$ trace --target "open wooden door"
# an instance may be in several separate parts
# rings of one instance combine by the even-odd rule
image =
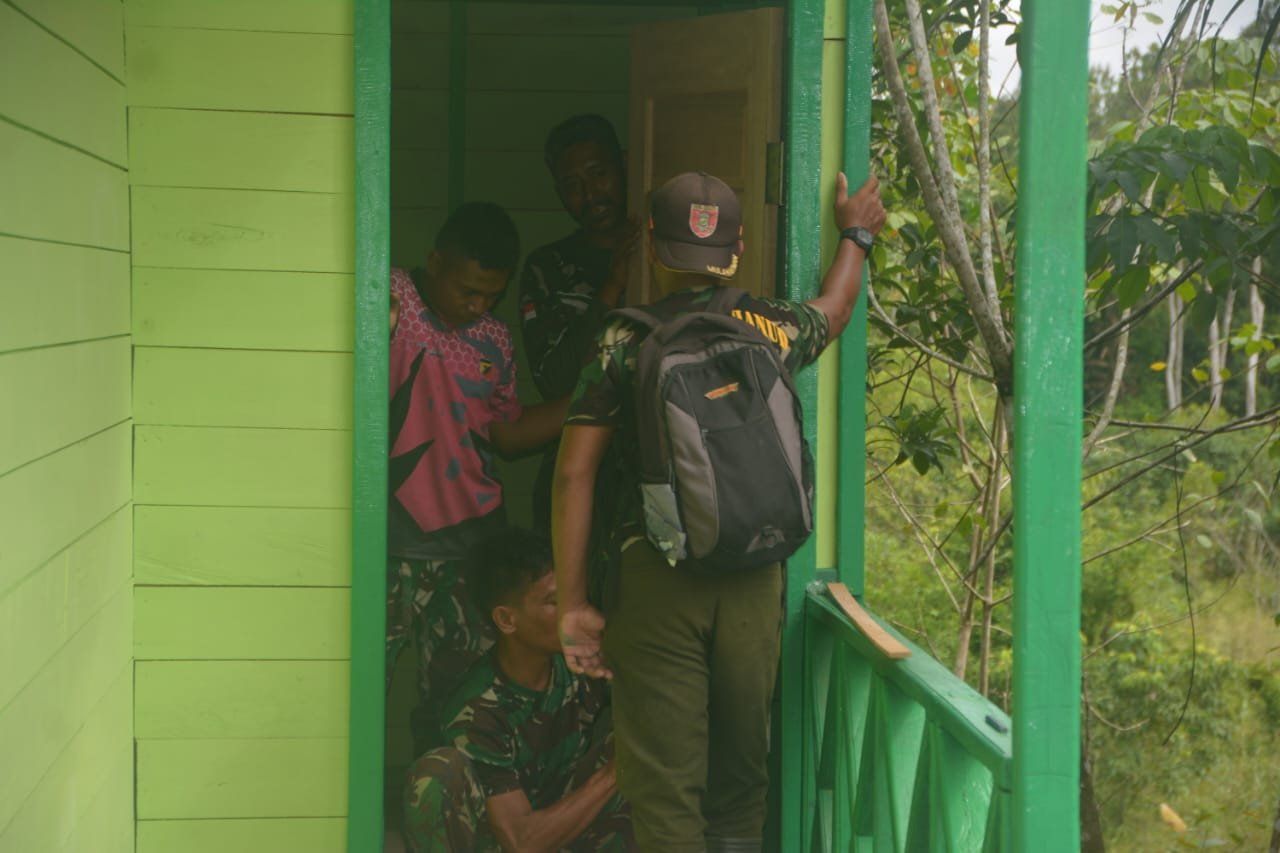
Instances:
[[[780,156],[773,157],[777,167],[769,169],[770,152],[780,155],[781,51],[784,15],[778,7],[648,24],[632,31],[631,47],[629,171],[629,212],[645,223],[649,193],[673,176],[688,171],[703,171],[723,179],[738,195],[742,205],[745,248],[734,284],[756,295],[774,296],[778,192],[768,184],[781,170]],[[641,257],[627,295],[629,304],[643,304],[654,299],[646,262]]]

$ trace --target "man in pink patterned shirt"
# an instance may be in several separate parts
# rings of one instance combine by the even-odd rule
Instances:
[[[460,205],[441,228],[425,267],[409,273],[395,268],[391,274],[392,334],[390,345],[390,440],[388,516],[387,681],[411,633],[416,638],[421,709],[425,718],[418,727],[427,740],[437,738],[439,702],[453,693],[459,678],[493,643],[487,620],[470,605],[460,567],[467,550],[505,524],[502,489],[493,454],[512,455],[537,448],[558,436],[566,408],[566,399],[522,408],[515,390],[516,368],[509,329],[489,313],[504,292],[520,253],[515,225],[499,206],[483,202]]]

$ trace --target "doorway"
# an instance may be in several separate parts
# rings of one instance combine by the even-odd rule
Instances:
[[[391,4],[390,33],[389,264],[406,269],[423,264],[434,234],[450,210],[462,201],[491,200],[507,208],[519,229],[522,254],[570,233],[575,225],[560,206],[541,154],[547,132],[558,122],[574,114],[595,113],[609,119],[632,154],[631,186],[651,187],[678,171],[700,167],[723,173],[758,214],[754,227],[766,249],[755,260],[757,279],[777,289],[777,240],[779,188],[765,184],[782,170],[777,149],[766,152],[765,143],[779,141],[780,89],[775,79],[766,98],[773,123],[755,151],[742,146],[743,140],[758,136],[725,128],[726,116],[745,107],[746,94],[761,87],[715,75],[725,60],[696,49],[696,19],[763,4],[518,3],[400,1]],[[679,53],[708,72],[697,86],[643,107],[633,95],[633,38],[636,32],[653,32],[664,24],[687,33]],[[386,703],[382,778],[387,826],[394,825],[404,769],[415,758],[409,715],[416,698],[411,653],[401,657]],[[511,523],[529,527],[537,455],[500,465]],[[514,281],[494,312],[512,330],[519,369],[517,381],[523,401],[537,401],[525,358]],[[720,134],[739,144],[706,150],[704,136],[683,130],[670,135],[686,145],[673,147],[654,137],[654,126],[681,128],[700,115],[720,117]],[[781,67],[781,12],[774,8],[775,28],[766,48],[776,71]],[[754,65],[761,48],[753,46],[741,52]],[[638,130],[650,156],[637,157]],[[632,193],[632,209],[643,207],[643,192]],[[741,35],[729,31],[723,41],[741,45]],[[774,175],[768,175],[768,157],[774,157]],[[357,793],[353,782],[352,809],[355,815]],[[630,298],[643,300],[643,289]]]

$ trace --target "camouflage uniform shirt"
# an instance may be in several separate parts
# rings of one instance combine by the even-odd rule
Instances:
[[[642,336],[636,336],[637,327],[623,318],[609,323],[597,338],[597,356],[583,368],[571,402],[566,424],[617,427],[612,443],[621,453],[623,486],[615,490],[615,505],[602,508],[613,532],[611,546],[615,554],[630,540],[644,535],[643,513],[638,480],[639,450],[635,429],[632,382]],[[759,331],[782,352],[785,367],[793,373],[817,359],[827,344],[829,325],[823,312],[805,303],[744,296],[731,314]],[[677,292],[647,307],[656,314],[673,318],[681,314],[704,309],[715,290],[714,286]]]
[[[571,674],[560,654],[554,656],[550,683],[544,691],[531,690],[506,678],[492,652],[476,663],[446,710],[447,738],[472,760],[478,781],[486,798],[523,789],[534,811],[551,806],[569,793],[574,776],[594,745],[596,725],[607,707],[607,688],[604,682]]]
[[[608,276],[613,253],[592,245],[583,232],[579,232],[533,251],[526,261],[520,285],[521,323],[525,347],[534,381],[544,399],[559,399],[572,391],[583,363],[589,355],[608,308],[596,295]]]

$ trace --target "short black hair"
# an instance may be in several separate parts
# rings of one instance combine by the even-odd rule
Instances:
[[[472,548],[468,555],[467,572],[468,593],[477,609],[489,620],[495,606],[512,603],[529,585],[537,582],[553,570],[552,552],[549,540],[540,534],[518,528],[507,528],[490,536]]]
[[[437,233],[433,247],[442,254],[450,254],[458,258],[477,262],[481,268],[514,271],[520,255],[518,231],[513,221],[503,208],[491,202],[467,202],[455,209]]]
[[[622,167],[622,152],[616,132],[611,123],[605,118],[597,114],[580,114],[565,120],[551,130],[544,145],[544,156],[546,164],[553,177],[557,177],[556,168],[559,158],[566,150],[574,145],[590,142],[599,144],[616,159],[618,167]]]

